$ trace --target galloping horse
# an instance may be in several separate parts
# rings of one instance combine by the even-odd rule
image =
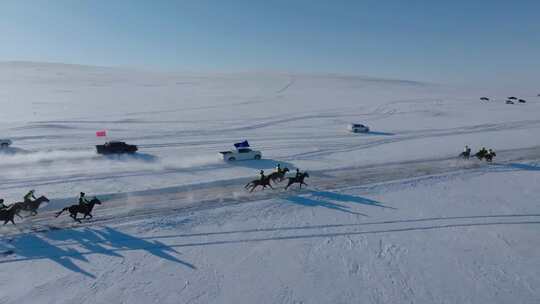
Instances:
[[[80,213],[84,215],[83,219],[85,219],[89,216],[91,218],[93,217],[91,213],[95,205],[96,204],[97,204],[101,205],[101,201],[95,197],[89,202],[90,203],[84,205],[78,204],[63,208],[63,209],[55,214],[55,218],[61,215],[64,211],[69,211],[71,217],[76,221],[80,223],[81,223],[80,219],[77,218],[77,214]]]
[[[20,216],[18,217],[23,218],[17,213],[20,211],[21,205],[18,205],[14,204],[5,209],[0,210],[0,221],[4,220],[4,225],[5,225],[9,222],[10,222],[14,225],[15,225],[14,218],[15,215]]]
[[[288,189],[288,187],[295,183],[300,183],[300,189],[302,185],[308,186],[304,181],[304,179],[309,177],[309,174],[306,172],[302,172],[304,173],[300,173],[299,176],[291,177],[288,178],[288,183],[285,189]]]
[[[48,197],[42,196],[31,202],[18,202],[13,204],[13,206],[18,206],[17,209],[18,207],[17,215],[21,210],[25,211],[29,211],[33,217],[34,216],[37,215],[37,210],[41,204],[41,203],[45,202],[49,202],[49,201]]]
[[[264,190],[267,186],[271,188],[271,189],[275,189],[271,186],[269,176],[266,176],[265,178],[261,180],[261,179],[252,180],[252,181],[245,185],[245,189],[251,188],[250,192],[253,192],[257,186],[262,186]]]
[[[276,181],[282,182],[287,172],[289,172],[289,170],[288,168],[284,168],[284,169],[278,172],[277,171],[272,173],[268,175],[269,180],[275,183],[276,183]]]

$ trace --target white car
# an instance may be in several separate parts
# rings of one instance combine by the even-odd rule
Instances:
[[[347,126],[348,131],[355,133],[368,133],[370,130],[368,126],[362,124],[352,123]]]
[[[12,143],[12,141],[8,139],[0,139],[0,148],[5,148],[9,147]]]
[[[259,151],[252,150],[249,148],[241,148],[231,151],[226,151],[220,152],[222,159],[226,161],[247,160],[258,160],[262,158],[262,153]]]

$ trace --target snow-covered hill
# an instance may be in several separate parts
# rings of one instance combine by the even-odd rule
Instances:
[[[0,64],[0,138],[12,138],[14,147],[0,154],[0,196],[12,203],[32,188],[52,199],[39,216],[19,221],[18,228],[2,227],[0,245],[0,303],[254,303],[488,303],[537,303],[540,299],[538,272],[540,261],[538,193],[540,149],[540,99],[532,92],[454,88],[438,84],[352,76],[267,73],[161,73],[127,69],[42,63],[14,62]],[[308,190],[270,190],[248,194],[242,186],[262,169],[269,171],[277,164],[310,171]],[[73,225],[67,216],[54,219],[53,212],[73,202],[80,190],[104,199],[104,205],[96,207],[94,221]],[[95,131],[107,129],[110,139],[121,139],[141,147],[138,155],[106,158],[96,155],[93,146],[104,141],[95,137]],[[244,138],[263,153],[264,160],[230,163],[219,162],[216,154]],[[464,145],[494,147],[499,153],[494,165],[454,159]],[[350,134],[345,129],[349,122],[367,123],[373,131],[368,134]],[[505,105],[504,98],[511,95],[529,100],[526,104]],[[480,102],[481,95],[492,97],[492,102]]]

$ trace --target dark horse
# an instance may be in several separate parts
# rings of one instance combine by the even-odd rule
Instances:
[[[300,183],[300,189],[302,185],[308,186],[304,181],[304,179],[309,177],[309,174],[306,172],[302,172],[304,173],[300,173],[299,176],[291,177],[288,178],[288,183],[285,189],[288,189],[288,187],[295,183]]]
[[[63,208],[63,209],[55,214],[55,218],[61,215],[64,211],[69,211],[71,217],[76,221],[80,223],[81,223],[80,219],[77,218],[77,214],[80,213],[84,215],[83,219],[86,219],[88,217],[92,218],[93,217],[91,213],[95,205],[96,204],[101,205],[101,201],[95,197],[90,201],[90,202],[84,205],[78,204]]]
[[[480,160],[484,159],[488,162],[492,162],[493,159],[496,155],[496,153],[492,151],[491,152],[485,151],[480,151],[475,154],[475,156]]]
[[[37,210],[42,203],[45,202],[49,202],[49,201],[48,197],[42,196],[31,202],[18,202],[14,204],[12,204],[18,206],[18,208],[17,215],[22,209],[22,211],[26,211],[30,212],[32,216],[38,215],[37,214]]]
[[[267,186],[271,188],[271,189],[275,189],[271,186],[269,176],[264,177],[264,179],[257,179],[252,181],[245,185],[245,189],[251,188],[249,192],[253,192],[257,186],[262,186],[264,190]]]
[[[484,157],[487,162],[492,162],[493,158],[496,156],[495,152],[489,152],[491,153],[487,153]]]
[[[0,221],[4,220],[4,225],[5,225],[9,222],[13,223],[15,226],[14,217],[15,215],[20,216],[18,217],[23,218],[17,213],[20,211],[21,205],[18,205],[14,204],[5,209],[0,210]]]
[[[285,168],[279,172],[274,172],[268,175],[269,180],[275,183],[277,182],[275,181],[282,182],[287,172],[289,172],[289,168]]]
[[[469,159],[470,157],[470,151],[463,151],[463,152],[459,154],[459,157],[465,159]]]

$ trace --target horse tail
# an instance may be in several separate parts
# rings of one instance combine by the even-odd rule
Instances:
[[[68,210],[69,208],[70,207],[66,207],[64,208],[60,211],[55,214],[55,218],[56,217],[60,216],[63,212]]]

